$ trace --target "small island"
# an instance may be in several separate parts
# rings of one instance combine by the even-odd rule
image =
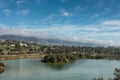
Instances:
[[[1,61],[0,63],[0,73],[1,73],[5,70],[5,66]]]
[[[79,54],[75,55],[77,54],[47,54],[49,55],[45,55],[41,60],[42,62],[47,63],[59,63],[57,64],[62,63],[67,63],[72,62],[80,58],[82,56]]]
[[[65,63],[73,62],[80,59],[102,59],[115,60],[113,59],[117,60],[120,60],[120,59],[119,55],[113,54],[99,54],[95,53],[93,54],[89,54],[75,53],[69,53],[71,54],[66,53],[62,54],[63,53],[59,54],[61,53],[56,54],[58,53],[54,54],[45,54],[43,58],[42,57],[41,62],[46,63],[56,63],[54,64],[58,63],[56,64]]]

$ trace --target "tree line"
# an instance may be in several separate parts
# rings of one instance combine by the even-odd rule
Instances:
[[[34,43],[31,43],[23,41],[13,41],[7,40],[3,42],[0,42],[0,54],[29,54],[36,53],[51,54],[59,54],[64,53],[68,54],[72,53],[85,54],[120,54],[120,47],[114,47],[110,46],[106,47],[96,47],[80,46],[69,46],[61,45],[63,46],[55,45],[42,45]],[[28,46],[21,46],[20,43],[25,44]]]

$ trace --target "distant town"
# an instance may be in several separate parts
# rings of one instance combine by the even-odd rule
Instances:
[[[94,58],[106,58],[110,57],[108,58],[112,59],[114,58],[119,59],[120,53],[120,47],[114,47],[110,46],[106,47],[98,47],[100,46],[96,47],[80,46],[67,46],[61,45],[63,46],[57,45],[42,45],[35,43],[28,42],[24,41],[14,40],[5,40],[1,39],[0,42],[0,57],[2,57],[4,55],[14,55],[27,54],[25,55],[30,54],[37,54],[41,55],[40,54],[44,55],[53,54],[75,54],[83,56],[81,57]]]
[[[114,47],[110,46],[106,47],[95,47],[79,46],[65,46],[51,45],[45,46],[47,45],[41,45],[36,43],[32,43],[24,41],[12,40],[6,40],[0,39],[0,60],[11,60],[15,59],[32,58],[41,58],[41,62],[48,63],[61,64],[65,63],[72,62],[78,59],[114,59],[119,60],[120,58],[120,48],[118,47]],[[3,72],[5,70],[5,66],[4,64],[0,62],[0,72]],[[119,77],[120,73],[119,75],[120,70],[119,69],[115,69],[116,73],[116,79],[114,80],[118,80],[120,79]],[[103,80],[103,78],[100,78],[96,79],[96,78],[93,80]]]

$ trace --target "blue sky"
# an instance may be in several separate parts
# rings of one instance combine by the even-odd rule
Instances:
[[[42,38],[54,38],[61,39],[78,41],[87,42],[91,42],[103,44],[118,45],[120,45],[120,0],[0,0],[0,34],[2,35],[6,34],[10,34],[26,36],[30,36]]]

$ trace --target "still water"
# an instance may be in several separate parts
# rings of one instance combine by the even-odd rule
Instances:
[[[45,64],[40,62],[40,59],[23,59],[19,60],[2,61],[6,66],[6,71],[1,74],[0,75],[0,80],[93,80],[93,78],[97,77],[104,77],[104,79],[112,78],[114,77],[113,72],[114,74],[114,68],[120,68],[120,61],[112,60],[94,60],[86,59],[78,60],[75,62],[67,64],[61,65],[53,65]]]

